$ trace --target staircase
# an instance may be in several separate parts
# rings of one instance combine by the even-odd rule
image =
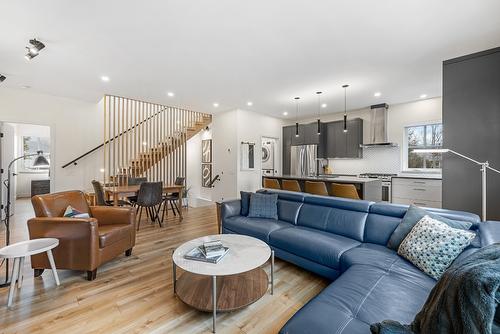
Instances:
[[[212,121],[211,115],[202,115],[200,119],[196,120],[185,129],[175,133],[159,143],[145,152],[141,152],[135,159],[130,160],[130,164],[125,172],[129,175],[139,176],[144,174],[148,170],[153,167],[164,159],[170,154],[174,152],[182,145],[184,140],[188,140],[206,128]]]
[[[212,121],[212,115],[179,108],[110,95],[105,95],[103,102],[104,124],[104,183],[114,185],[126,185],[130,177],[147,177],[148,181],[161,181],[165,184],[173,184],[176,177],[186,177],[186,167],[187,163],[186,144],[188,140],[206,128]]]

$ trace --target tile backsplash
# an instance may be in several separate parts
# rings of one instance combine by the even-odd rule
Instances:
[[[397,173],[401,172],[401,147],[374,147],[370,148],[363,148],[363,159],[329,159],[329,166],[333,171],[333,173],[346,174],[375,173]]]

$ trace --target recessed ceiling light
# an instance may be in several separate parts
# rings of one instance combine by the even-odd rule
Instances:
[[[103,173],[105,172],[105,169],[104,168],[100,168],[100,172]]]
[[[427,94],[421,94],[420,97],[422,99],[426,98],[427,96]]]
[[[219,103],[215,102],[214,104],[213,102],[213,107],[217,108],[218,106],[219,108]]]
[[[167,96],[172,97],[176,96],[175,95],[173,92],[167,92]]]
[[[321,108],[326,108],[327,106],[327,104],[326,103],[322,103],[321,106]]]
[[[252,106],[253,104],[250,100],[248,103],[247,101],[247,106]]]
[[[288,114],[288,112],[284,111],[283,114],[285,116],[289,115]]]
[[[379,92],[375,92],[374,95],[374,97],[380,97],[381,95],[381,93]]]
[[[101,76],[101,80],[104,82],[109,82],[110,78],[107,76]]]
[[[26,85],[22,85],[21,88],[24,89],[28,89],[32,87],[27,85]]]

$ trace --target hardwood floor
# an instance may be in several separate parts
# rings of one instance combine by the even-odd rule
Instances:
[[[210,333],[212,322],[211,314],[197,311],[185,304],[173,295],[171,254],[176,247],[185,241],[205,235],[217,233],[215,205],[186,210],[184,219],[181,223],[170,214],[163,228],[143,222],[131,257],[122,256],[98,268],[97,279],[91,282],[85,280],[84,273],[62,270],[58,273],[62,284],[57,287],[50,271],[45,271],[41,277],[35,279],[28,260],[25,265],[24,270],[25,277],[22,288],[18,290],[11,309],[6,308],[8,288],[0,288],[0,333]],[[327,285],[327,281],[293,265],[276,259],[275,268],[275,287],[273,296],[267,293],[255,303],[243,309],[218,315],[217,333],[276,333],[293,314]],[[17,202],[16,213],[12,222],[12,242],[28,239],[26,220],[33,215],[29,201],[21,200]],[[4,242],[1,229],[0,246]],[[263,268],[269,273],[269,265]]]

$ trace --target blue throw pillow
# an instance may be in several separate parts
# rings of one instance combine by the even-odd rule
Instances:
[[[405,238],[410,232],[415,225],[425,216],[429,216],[429,217],[444,223],[450,227],[458,229],[467,230],[473,225],[469,222],[451,220],[435,214],[430,213],[423,209],[413,205],[410,205],[405,215],[400,223],[394,231],[391,236],[388,242],[387,247],[396,251],[397,251],[400,245]]]
[[[263,218],[278,219],[277,206],[278,194],[271,194],[251,193],[250,198],[250,203],[248,217],[259,218]]]
[[[247,216],[249,212],[250,200],[250,196],[252,193],[250,192],[240,191],[241,203],[241,208],[240,215],[245,216]]]

